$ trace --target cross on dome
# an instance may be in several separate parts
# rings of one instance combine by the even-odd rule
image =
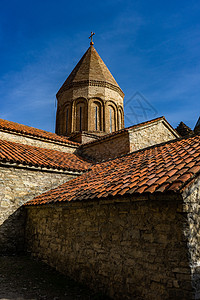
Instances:
[[[95,44],[93,42],[93,35],[95,35],[94,31],[93,33],[92,31],[90,36],[89,39],[91,39],[90,45],[91,45]]]

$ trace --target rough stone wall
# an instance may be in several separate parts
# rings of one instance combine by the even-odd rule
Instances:
[[[73,134],[70,136],[70,140],[77,142],[81,144],[87,143],[95,140],[98,140],[98,136],[94,134],[91,134],[87,132],[80,132],[78,133]],[[104,135],[103,133],[102,136]]]
[[[45,191],[55,187],[61,184],[74,177],[75,176],[60,173],[36,171],[27,169],[0,166],[0,253],[5,253],[19,251],[23,250],[24,228],[24,212],[20,207],[27,201],[31,199]]]
[[[88,157],[98,162],[104,160],[111,158],[115,158],[115,157],[135,151],[157,144],[171,140],[176,138],[172,131],[166,127],[163,123],[159,121],[148,125],[149,126],[144,126],[137,128],[130,129],[126,132],[120,133],[95,142],[88,144],[80,146],[79,153],[84,156]]]
[[[111,158],[114,158],[121,155],[126,154],[130,152],[129,140],[128,133],[124,133],[119,135],[116,135],[111,138],[102,140],[89,144],[84,145],[80,148],[79,152],[83,157],[87,157],[97,162]]]
[[[148,125],[148,126],[130,129],[129,132],[130,146],[131,152],[134,151],[145,148],[150,146],[164,142],[175,139],[176,137],[164,124],[163,122],[156,122],[158,123],[153,123]]]
[[[96,290],[100,290],[109,295],[114,299],[155,300],[175,299],[186,300],[192,299],[191,277],[187,251],[187,242],[184,236],[184,231],[186,219],[182,211],[181,199],[169,198],[153,200],[145,198],[135,199],[120,199],[83,203],[67,203],[63,205],[50,205],[34,207],[27,207],[27,215],[26,234],[28,249],[33,255],[38,257],[58,270],[88,285]]]
[[[43,141],[42,139],[31,137],[27,137],[16,133],[12,133],[0,131],[0,139],[9,141],[23,144],[28,145],[35,146],[48,149],[57,150],[63,152],[69,153],[73,153],[77,150],[78,146],[68,145],[64,145],[51,141]]]
[[[200,299],[200,179],[198,178],[193,184],[193,185],[185,190],[183,194],[184,201],[185,205],[184,206],[184,210],[187,215],[188,225],[185,230],[185,235],[187,236],[188,242],[189,255],[191,268],[192,270],[193,284],[195,291],[195,299]]]

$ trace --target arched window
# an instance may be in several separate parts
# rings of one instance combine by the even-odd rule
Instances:
[[[118,113],[119,117],[119,130],[122,129],[123,120],[123,116],[122,111],[123,110],[119,109],[119,115]]]
[[[116,131],[116,128],[115,123],[116,125],[115,118],[115,112],[113,107],[111,106],[109,106],[109,119],[110,129],[110,133]]]
[[[63,114],[62,106],[57,112],[56,128],[56,133],[60,135],[63,135],[64,134],[64,130],[63,126],[64,122],[63,124],[64,121]]]
[[[69,130],[69,107],[67,107],[66,110],[66,134],[68,134]]]
[[[60,134],[60,114],[59,109],[57,109],[56,120],[56,134]]]
[[[85,129],[85,103],[81,102],[79,102],[76,107],[76,131],[84,131]]]
[[[80,106],[79,109],[79,130],[82,131],[83,120],[82,119],[83,116],[82,111],[82,106]]]
[[[98,102],[94,102],[94,127],[95,131],[99,131],[103,130],[101,128],[101,104]]]

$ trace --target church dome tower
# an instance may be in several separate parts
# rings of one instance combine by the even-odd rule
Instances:
[[[101,136],[124,128],[124,115],[123,104],[124,94],[103,61],[93,46],[91,41],[90,46],[86,52],[68,77],[56,95],[58,103],[57,107],[56,126],[56,133],[59,135],[71,136],[73,134],[81,132]]]

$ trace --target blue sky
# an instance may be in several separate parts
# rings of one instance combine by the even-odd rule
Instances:
[[[55,95],[66,78],[89,46],[89,36],[91,31],[95,32],[94,40],[96,49],[125,93],[125,104],[126,126],[163,115],[175,128],[181,120],[193,128],[200,114],[200,1],[176,1],[147,1],[121,0],[99,1],[33,0],[1,0],[0,23],[0,117],[9,120],[51,131],[55,129]]]

